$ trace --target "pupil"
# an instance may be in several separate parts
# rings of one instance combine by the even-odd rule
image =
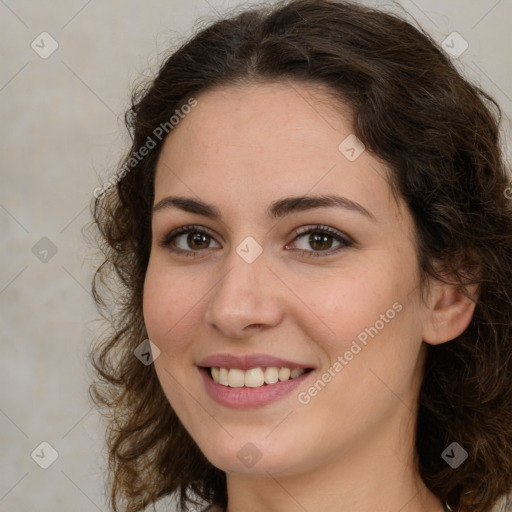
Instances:
[[[207,246],[206,239],[206,235],[199,233],[190,233],[187,240],[189,244],[189,246],[193,246],[197,247],[202,248],[202,244],[203,244]]]
[[[311,234],[310,237],[309,241],[312,247],[315,248],[315,245],[319,244],[321,246],[319,247],[317,246],[316,248],[321,250],[322,249],[329,249],[331,244],[329,243],[330,241],[330,235],[326,234]]]

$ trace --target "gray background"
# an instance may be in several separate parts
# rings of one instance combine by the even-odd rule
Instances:
[[[198,19],[202,25],[229,7],[243,2],[211,0],[87,1],[27,1],[0,0],[0,65],[1,158],[0,223],[3,247],[0,270],[0,301],[2,312],[0,375],[0,511],[46,511],[67,510],[90,512],[105,510],[103,430],[97,414],[86,397],[89,380],[86,357],[89,343],[100,327],[90,294],[91,274],[99,258],[82,238],[81,229],[89,219],[89,206],[94,188],[103,184],[127,147],[122,115],[128,106],[132,81],[155,70],[165,52],[189,34]],[[477,81],[497,99],[505,112],[504,135],[510,140],[510,121],[512,117],[511,0],[402,0],[401,5],[440,42],[455,30],[469,43],[469,48],[456,60],[462,72]],[[41,469],[30,456],[43,440],[53,445],[59,457],[48,469]],[[50,33],[60,47],[44,60],[30,45],[44,31]],[[396,10],[392,2],[366,2]],[[48,238],[58,251],[42,253],[50,247]]]

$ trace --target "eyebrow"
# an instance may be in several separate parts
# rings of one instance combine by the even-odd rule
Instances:
[[[376,222],[375,216],[360,204],[347,198],[334,195],[316,195],[314,196],[302,196],[288,197],[274,201],[270,204],[265,213],[269,217],[273,219],[278,219],[293,213],[319,208],[329,207],[330,208],[336,207],[359,213]],[[170,196],[162,199],[154,206],[152,212],[153,214],[160,211],[171,208],[179,209],[187,212],[201,215],[214,220],[222,220],[221,212],[214,206],[197,199],[178,196]]]

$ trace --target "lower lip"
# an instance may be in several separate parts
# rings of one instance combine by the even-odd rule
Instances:
[[[309,371],[296,378],[285,381],[280,381],[274,384],[261,386],[254,388],[246,387],[238,388],[225,386],[215,382],[211,377],[207,368],[199,368],[200,373],[204,381],[207,392],[212,399],[223,406],[234,408],[243,408],[260,407],[269,404],[290,393],[298,387],[313,372]]]

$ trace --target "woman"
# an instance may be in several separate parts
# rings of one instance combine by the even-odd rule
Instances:
[[[138,511],[166,496],[178,497],[183,511],[188,505],[231,512],[274,511],[490,511],[512,488],[512,208],[506,196],[509,181],[498,139],[500,110],[490,97],[460,76],[446,55],[425,35],[398,17],[352,3],[308,0],[285,2],[223,19],[202,30],[168,58],[150,85],[136,92],[127,120],[134,142],[117,175],[95,194],[94,218],[103,238],[105,262],[97,271],[93,285],[96,301],[113,327],[90,354],[100,377],[91,391],[110,419],[108,435],[112,510]],[[114,272],[122,287],[107,286]]]

